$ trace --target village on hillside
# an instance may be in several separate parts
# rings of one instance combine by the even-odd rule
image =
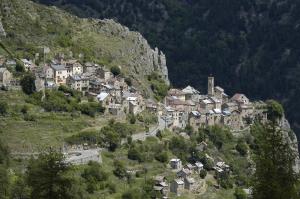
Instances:
[[[196,129],[200,127],[219,125],[227,126],[234,130],[240,130],[245,128],[251,124],[256,118],[262,121],[266,119],[266,115],[262,109],[256,107],[262,107],[263,102],[251,102],[243,93],[237,93],[231,97],[226,94],[223,88],[214,85],[214,77],[208,77],[208,87],[207,94],[203,94],[191,86],[181,89],[171,88],[162,102],[157,102],[152,99],[146,99],[140,91],[134,87],[123,77],[119,75],[115,75],[107,68],[94,63],[89,62],[82,64],[76,59],[70,59],[66,60],[60,55],[57,59],[53,59],[50,63],[42,67],[36,66],[32,60],[22,59],[25,70],[34,73],[36,78],[35,83],[37,91],[57,88],[61,85],[65,85],[75,90],[82,92],[83,95],[95,98],[106,110],[109,113],[116,116],[128,113],[136,115],[146,109],[154,113],[165,120],[167,124],[166,127],[171,129],[180,128],[182,129],[189,125]],[[16,66],[16,61],[12,60],[6,60],[3,56],[0,60],[0,85],[6,87],[11,87],[18,86],[19,83],[8,69]]]
[[[203,94],[191,86],[181,89],[175,88],[171,88],[163,100],[159,103],[153,99],[148,99],[124,77],[117,74],[113,74],[112,70],[94,63],[81,63],[75,59],[65,59],[61,56],[42,67],[36,66],[33,61],[25,59],[21,59],[26,71],[32,72],[36,77],[35,83],[37,91],[42,91],[45,89],[55,89],[62,85],[81,92],[84,96],[88,96],[93,98],[101,104],[106,110],[105,114],[117,117],[121,117],[129,113],[135,115],[147,110],[157,115],[158,118],[164,120],[165,128],[181,133],[183,137],[188,135],[181,130],[188,126],[195,129],[218,125],[228,127],[233,131],[237,132],[247,128],[256,120],[263,121],[267,121],[267,116],[263,107],[265,102],[251,102],[247,96],[241,93],[236,93],[231,97],[226,94],[223,88],[219,86],[215,86],[215,81],[213,76],[208,77],[208,83],[207,94]],[[176,173],[177,178],[171,182],[167,182],[164,176],[156,176],[154,190],[162,194],[165,199],[170,191],[180,196],[184,190],[192,191],[201,186],[201,180],[196,180],[203,169],[203,163],[199,162],[185,164],[184,166],[179,158],[175,157],[169,162],[169,169]],[[0,84],[3,88],[10,89],[15,89],[19,87],[19,82],[13,76],[9,69],[15,67],[17,63],[13,60],[5,59],[3,56],[0,60]],[[221,160],[215,160],[208,156],[214,163],[215,177],[230,174],[230,168],[226,163]],[[92,156],[80,161],[71,158],[72,163],[77,164],[84,164],[91,160],[97,159],[98,155],[97,153]],[[207,144],[203,142],[196,147],[201,151],[205,151]]]

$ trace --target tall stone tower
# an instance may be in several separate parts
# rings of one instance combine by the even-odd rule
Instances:
[[[214,96],[214,77],[213,76],[209,76],[208,79],[208,96]]]

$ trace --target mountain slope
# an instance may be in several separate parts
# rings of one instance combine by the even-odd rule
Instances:
[[[112,66],[120,66],[122,71],[126,74],[134,78],[136,85],[142,87],[146,93],[150,94],[148,82],[145,77],[153,72],[158,72],[168,82],[166,62],[164,54],[157,49],[151,49],[146,40],[139,33],[130,31],[129,29],[111,20],[81,19],[71,15],[54,7],[49,7],[25,0],[0,0],[1,11],[0,12],[2,28],[2,43],[19,57],[29,57],[33,58],[37,52],[41,52],[43,46],[50,47],[51,51],[47,58],[51,57],[58,53],[63,53],[68,57],[71,51],[74,57],[78,58],[80,54],[84,56],[82,61],[95,61],[101,64]]]
[[[214,73],[219,84],[223,85],[229,93],[242,92],[253,98],[267,99],[272,98],[279,100],[284,104],[288,117],[294,128],[299,129],[300,125],[300,105],[299,101],[300,93],[300,66],[299,62],[300,52],[299,48],[300,40],[300,16],[299,12],[300,2],[295,0],[255,0],[251,1],[243,0],[238,1],[232,0],[221,1],[217,0],[164,0],[160,1],[154,0],[116,0],[112,1],[108,0],[99,1],[95,0],[82,1],[76,0],[39,0],[40,2],[59,6],[79,16],[89,16],[103,18],[114,18],[123,24],[141,32],[152,45],[161,47],[166,54],[169,62],[170,78],[173,84],[177,86],[192,85],[204,92],[206,87],[206,76]]]

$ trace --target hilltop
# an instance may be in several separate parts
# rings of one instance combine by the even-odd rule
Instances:
[[[81,17],[114,18],[123,24],[142,33],[148,40],[151,45],[160,47],[166,53],[169,63],[170,79],[175,86],[180,87],[190,84],[203,92],[206,86],[206,77],[211,74],[216,76],[230,94],[241,91],[255,99],[277,99],[283,103],[289,119],[293,128],[299,128],[299,73],[299,61],[300,53],[298,47],[300,42],[299,33],[299,22],[300,18],[299,11],[300,3],[296,0],[266,0],[240,1],[230,0],[226,1],[210,0],[197,1],[193,0],[169,0],[155,1],[141,0],[137,2],[133,0],[118,0],[112,1],[108,0],[100,1],[95,0],[85,1],[66,0],[62,1],[56,0],[38,0],[40,2],[58,6]]]
[[[1,41],[7,49],[14,53],[14,56],[19,57],[33,58],[43,60],[43,47],[50,48],[50,52],[46,55],[46,59],[50,59],[57,54],[63,54],[67,57],[72,55],[73,57],[80,58],[82,62],[87,62],[92,61],[110,67],[115,66],[119,66],[124,74],[133,78],[134,84],[143,90],[145,95],[150,95],[149,84],[145,80],[146,76],[156,71],[168,84],[168,74],[165,57],[163,53],[157,49],[151,49],[147,42],[140,33],[131,31],[127,28],[111,20],[85,19],[81,19],[71,15],[54,7],[43,6],[27,0],[0,0],[1,9],[0,12],[1,19],[0,23]]]

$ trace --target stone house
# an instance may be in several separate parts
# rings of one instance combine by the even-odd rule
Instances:
[[[113,75],[110,71],[103,67],[99,67],[101,68],[97,68],[96,73],[98,77],[105,80],[106,81],[113,77]]]
[[[219,99],[215,97],[210,97],[210,101],[212,102],[214,106],[213,109],[221,109],[222,101]]]
[[[45,77],[46,80],[53,80],[54,76],[54,72],[53,68],[48,65],[45,65],[43,68],[43,73]]]
[[[158,107],[157,103],[152,100],[148,99],[146,101],[146,110],[147,110],[152,113],[157,113],[158,109]]]
[[[177,177],[180,178],[184,179],[185,178],[191,175],[192,173],[192,171],[191,170],[187,168],[183,168],[183,169],[177,172]]]
[[[244,105],[249,104],[250,100],[243,94],[238,93],[234,95],[230,100],[230,101],[234,101],[238,103],[238,104],[242,104]]]
[[[205,113],[210,112],[208,111],[214,109],[215,106],[213,102],[209,99],[203,99],[205,100],[200,100],[199,106],[200,104],[200,111],[201,113]]]
[[[186,164],[184,167],[184,169],[187,169],[191,171],[192,174],[195,169],[195,165],[193,165],[190,163]]]
[[[101,92],[101,93],[97,95],[97,99],[103,107],[108,107],[112,100],[112,99],[109,93],[103,92]]]
[[[122,105],[120,104],[109,104],[108,108],[108,112],[111,114],[116,116],[121,114],[122,112]]]
[[[182,91],[178,89],[170,89],[168,92],[168,96],[172,96],[175,97],[180,100],[184,101],[186,100],[185,97],[185,93]]]
[[[185,100],[187,100],[198,101],[198,97],[200,93],[199,91],[194,88],[190,86],[185,87],[187,88],[182,89],[182,92],[185,93]]]
[[[184,188],[188,190],[194,190],[196,188],[195,183],[196,185],[195,180],[195,179],[191,177],[187,177],[185,178],[184,179]]]
[[[187,124],[188,120],[188,116],[186,112],[181,108],[182,109],[178,108],[173,110],[176,110],[174,111],[172,119],[173,119],[173,125],[171,125],[175,128],[185,128]]]
[[[195,129],[197,129],[202,128],[206,126],[206,116],[205,114],[201,114],[201,113],[197,111],[193,111],[189,113],[189,125],[193,127]]]
[[[103,83],[105,83],[99,79],[93,79],[89,81],[89,91],[92,93],[100,93],[103,87]]]
[[[155,182],[154,189],[155,191],[159,191],[161,195],[166,196],[168,192],[168,188],[169,186],[165,177],[163,176],[156,176],[154,180]]]
[[[83,67],[79,61],[77,60],[69,60],[64,64],[66,64],[66,68],[68,68],[71,72],[72,75],[81,75],[83,72]]]
[[[60,85],[66,84],[66,81],[68,77],[72,74],[70,69],[68,69],[63,65],[57,65],[51,64],[51,68],[53,69],[54,76],[54,80],[55,84]]]
[[[123,95],[123,104],[126,110],[133,114],[137,114],[145,110],[144,98],[140,94],[136,93],[132,93],[124,92]],[[124,99],[125,97],[125,101]]]
[[[227,110],[231,112],[237,110],[239,110],[239,106],[237,102],[233,101],[232,102],[228,102],[223,104],[222,107],[223,110]]]
[[[172,169],[177,170],[181,169],[182,167],[182,163],[180,159],[174,159],[176,158],[170,160],[170,165]]]
[[[26,72],[27,71],[33,71],[35,68],[36,67],[34,63],[30,60],[25,59],[21,59],[22,62],[24,66]]]
[[[172,181],[170,187],[170,191],[174,193],[178,196],[179,196],[183,193],[184,189],[184,181],[183,181],[180,179],[176,179]]]
[[[89,90],[89,78],[83,76],[77,75],[72,75],[67,78],[67,85],[71,88],[75,90],[81,91],[85,92]]]
[[[2,85],[7,86],[11,84],[12,78],[12,74],[5,68],[0,68],[0,85]]]
[[[232,112],[231,113],[231,114],[229,118],[229,126],[234,129],[237,130],[242,129],[240,128],[244,125],[243,124],[241,116],[240,111],[236,110]]]
[[[199,172],[204,169],[204,165],[200,162],[196,162],[195,165],[195,170],[197,173],[201,173]]]

